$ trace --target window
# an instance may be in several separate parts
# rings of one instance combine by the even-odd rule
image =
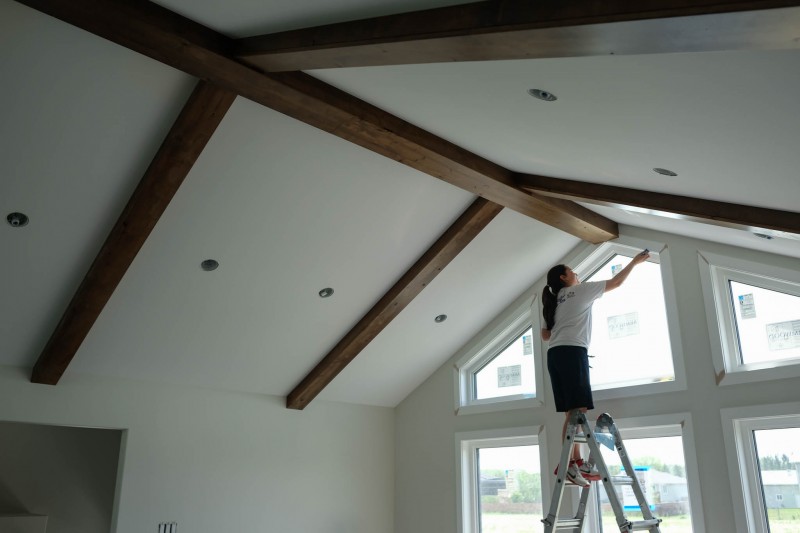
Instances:
[[[742,532],[761,533],[789,533],[797,531],[797,525],[800,521],[800,448],[796,445],[800,438],[800,404],[786,404],[779,406],[729,409],[723,410],[723,421],[726,425],[726,443],[729,459],[739,473],[740,492],[734,494],[737,509],[737,530]]]
[[[513,395],[535,395],[535,387],[533,365],[532,327],[528,327],[526,331],[516,338],[501,351],[487,362],[478,370],[472,373],[473,380],[473,397],[478,400]]]
[[[483,332],[464,350],[464,354],[456,365],[458,384],[457,408],[459,413],[484,411],[510,407],[511,402],[520,407],[542,404],[536,397],[537,390],[541,389],[541,377],[536,367],[541,363],[533,356],[540,348],[538,329],[532,325],[531,304],[532,296],[527,295],[520,298],[511,308],[511,312],[499,318],[494,326]]]
[[[659,252],[652,252],[648,261],[636,267],[621,287],[605,294],[594,303],[592,311],[592,337],[589,349],[592,387],[597,399],[619,396],[675,390],[683,386],[682,371],[676,373],[676,367],[682,370],[682,359],[677,351],[680,346],[677,325],[670,321],[668,309],[672,309],[675,317],[673,292],[665,289],[666,277],[662,272],[662,262],[667,255],[666,249]],[[628,264],[645,246],[608,243],[601,246],[573,267],[582,281],[601,281],[609,279]],[[627,392],[620,395],[623,387]],[[604,395],[601,391],[610,391]]]
[[[663,533],[698,533],[704,530],[701,504],[699,500],[696,459],[693,453],[687,457],[683,450],[692,450],[691,424],[688,414],[653,417],[649,420],[624,422],[617,422],[627,452],[654,516],[663,519],[660,528]],[[594,531],[609,533],[620,531],[603,484],[597,483],[598,491],[595,499],[596,515]],[[614,486],[618,496],[624,507],[626,516],[631,520],[642,520],[643,516],[630,486]],[[601,446],[602,455],[612,475],[624,475],[618,452]],[[658,425],[648,425],[655,421]]]
[[[542,518],[542,496],[549,480],[542,478],[540,465],[544,450],[539,446],[540,427],[530,427],[491,432],[470,433],[456,435],[461,459],[460,480],[462,491],[459,516],[461,522],[459,530],[463,533],[525,533],[536,530]]]
[[[635,384],[655,383],[674,380],[668,325],[659,264],[652,262],[645,262],[637,267],[621,287],[605,294],[593,305],[593,335],[589,353],[593,358],[591,365],[591,380],[593,388],[600,389]],[[602,264],[586,281],[606,281],[632,261],[633,252],[625,255],[616,253]]]
[[[722,384],[800,376],[800,273],[761,264],[743,261],[703,252],[699,257],[716,370],[722,377]]]
[[[625,446],[654,516],[662,518],[661,530],[665,533],[672,531],[682,531],[691,532],[691,510],[681,436],[662,436],[659,437],[625,438]],[[618,531],[615,516],[608,501],[605,489],[602,484],[596,484],[599,488],[599,500],[602,531],[607,532]],[[634,520],[644,520],[630,486],[615,487],[629,519]],[[603,448],[603,454],[612,475],[623,475],[618,453]]]

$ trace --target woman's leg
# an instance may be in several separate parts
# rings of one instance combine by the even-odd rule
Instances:
[[[562,430],[562,442],[565,440],[566,432],[569,421],[571,415],[574,410],[579,410],[583,413],[586,413],[588,409],[586,407],[582,407],[565,412],[565,419]],[[579,446],[575,443],[573,443],[571,454],[571,460],[574,461],[581,459],[581,456]]]

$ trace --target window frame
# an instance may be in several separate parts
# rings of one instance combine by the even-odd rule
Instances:
[[[543,405],[543,387],[541,345],[538,333],[538,322],[535,315],[538,298],[527,290],[508,310],[500,315],[485,331],[480,333],[462,350],[462,356],[455,362],[455,406],[456,414],[473,414],[520,408],[538,407]],[[481,399],[476,399],[473,384],[473,374],[497,356],[512,342],[530,328],[532,328],[532,359],[534,375],[535,394],[518,394]]]
[[[546,431],[543,425],[455,433],[456,456],[456,481],[459,493],[457,500],[457,532],[462,533],[479,533],[479,497],[477,456],[476,451],[480,448],[493,448],[514,446],[535,445],[539,447],[539,459],[541,467],[541,486],[543,501],[543,511],[552,491],[550,476],[546,475],[547,467]]]
[[[681,436],[682,440],[689,501],[691,512],[691,521],[693,533],[705,533],[705,523],[699,479],[699,469],[697,460],[692,418],[690,413],[676,413],[672,414],[625,418],[614,420],[626,445],[628,439]],[[599,490],[592,490],[593,499],[587,507],[587,533],[596,533],[600,531],[600,518],[597,514]]]
[[[761,263],[731,257],[704,251],[698,251],[698,256],[703,294],[710,338],[713,364],[719,385],[727,385],[779,379],[790,377],[800,377],[800,359],[741,364],[741,356],[734,311],[730,301],[729,281],[732,281],[790,294],[800,298],[800,272]]]
[[[730,480],[734,506],[734,517],[737,533],[769,533],[767,522],[767,510],[762,505],[763,500],[757,454],[753,432],[757,430],[791,428],[800,427],[800,402],[747,407],[727,408],[721,410],[725,447],[729,473],[739,472],[739,476],[731,475]]]
[[[674,381],[619,386],[592,390],[594,401],[648,395],[685,390],[687,386],[681,336],[678,318],[678,310],[669,249],[664,243],[627,237],[621,237],[612,242],[608,242],[585,248],[580,252],[564,259],[565,264],[569,264],[583,280],[588,272],[593,272],[616,254],[628,255],[632,257],[644,249],[650,250],[651,258],[647,261],[659,263],[660,267],[672,361],[674,376]],[[545,287],[546,279],[537,285],[540,292]],[[542,313],[540,303],[537,315]]]

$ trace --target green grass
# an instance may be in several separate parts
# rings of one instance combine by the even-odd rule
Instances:
[[[482,513],[482,533],[540,533],[544,530],[538,514]],[[769,509],[769,517],[771,533],[800,533],[800,509]],[[691,521],[688,515],[664,517],[661,526],[662,533],[692,533]],[[604,513],[603,518],[605,532],[616,532],[614,513]],[[629,516],[631,520],[641,519],[641,517]]]
[[[768,509],[768,518],[771,533],[800,533],[800,509],[796,508],[788,509]]]

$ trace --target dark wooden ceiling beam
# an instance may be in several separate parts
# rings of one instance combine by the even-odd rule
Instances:
[[[617,224],[573,202],[536,196],[515,187],[509,171],[331,86],[302,73],[264,74],[230,56],[232,40],[149,2],[138,0],[18,0],[24,4],[198,77],[209,81],[265,106],[464,189],[472,193],[541,221],[593,243],[614,239],[618,234]]]
[[[751,232],[796,239],[800,239],[800,213],[696,198],[578,181],[523,174],[517,174],[514,179],[521,188],[540,194],[558,198],[584,202],[674,218],[684,219],[738,229]]]
[[[57,384],[91,328],[147,238],[153,229],[236,97],[236,93],[200,81],[162,144],[72,299],[35,365],[31,376],[31,382],[53,385]]]
[[[321,26],[240,39],[234,53],[247,62],[271,72],[346,67],[554,57],[689,52],[749,49],[798,48],[796,28],[800,25],[800,2],[784,0],[734,1],[704,0],[536,0],[493,0]]]
[[[303,409],[316,396],[438,275],[501,211],[502,207],[479,197],[465,211],[353,328],[288,395],[286,403],[288,408]]]

